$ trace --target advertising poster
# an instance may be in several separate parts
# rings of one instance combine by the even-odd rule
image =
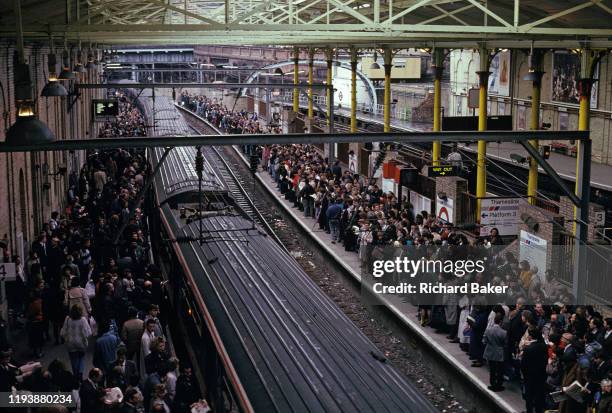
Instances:
[[[526,128],[526,110],[525,106],[519,106],[518,109],[517,113],[518,119],[518,125],[517,125],[519,130],[525,130]]]
[[[510,61],[510,52],[508,51],[497,53],[493,59],[490,66],[489,85],[489,93],[495,95],[508,96],[509,94]]]
[[[580,77],[581,66],[580,62],[580,58],[578,54],[556,51],[553,56],[552,81],[552,100],[558,102],[573,104],[579,104],[579,100],[580,96],[578,86],[578,81]],[[596,81],[593,85],[590,104],[592,108],[597,108],[598,96],[598,82]],[[599,63],[594,70],[594,79],[598,80],[599,74]]]
[[[569,120],[569,116],[567,112],[560,112],[559,115],[559,130],[563,131],[568,130]]]

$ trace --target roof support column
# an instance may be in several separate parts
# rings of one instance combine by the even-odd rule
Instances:
[[[314,58],[315,50],[314,48],[309,48],[308,53],[308,84],[309,86],[307,91],[308,97],[308,118],[311,119],[314,117],[313,98],[313,90],[311,86],[313,82]]]
[[[294,61],[293,82],[294,86],[296,86],[293,90],[293,111],[297,113],[299,110],[299,91],[297,87],[299,84],[299,58],[300,50],[298,47],[294,47]]]
[[[434,92],[433,115],[433,131],[436,132],[441,131],[441,80],[443,72],[443,66],[444,54],[442,49],[434,49],[432,59],[433,57],[434,79]],[[441,154],[441,141],[434,141],[432,148],[432,158],[434,166],[439,166]]]
[[[585,304],[585,293],[588,280],[586,245],[588,238],[588,233],[590,190],[591,155],[591,139],[577,141],[576,182],[575,193],[580,200],[580,205],[574,207],[574,233],[577,239],[574,245],[574,265],[572,281],[572,292],[578,304]],[[593,73],[598,60],[598,54],[586,48],[581,51],[581,66],[580,79],[578,83],[580,98],[578,130],[583,131],[589,130],[590,118],[590,100],[593,82]]]
[[[538,130],[540,123],[540,117],[541,85],[544,72],[542,70],[542,52],[539,50],[533,50],[530,57],[531,61],[530,73],[532,78],[532,98],[530,124],[530,130]],[[533,157],[529,157],[529,170],[527,194],[529,203],[535,204],[537,195],[538,181],[538,163]],[[530,140],[529,143],[536,151],[540,148],[537,140]]]
[[[384,51],[384,91],[383,110],[384,128],[384,132],[390,132],[391,128],[390,122],[391,102],[391,71],[393,66],[392,63],[393,54],[391,49],[385,46]]]
[[[326,83],[329,87],[326,89],[326,93],[327,119],[327,123],[329,127],[331,125],[332,115],[332,98],[333,89],[332,85],[333,71],[333,59],[334,51],[332,48],[326,49],[326,62],[327,66],[326,79]]]
[[[357,61],[358,53],[356,47],[351,47],[350,52],[351,78],[351,96],[350,129],[351,133],[357,133],[357,120],[356,116],[357,106],[357,81],[356,83],[357,75]]]
[[[479,47],[480,63],[480,70],[478,71],[480,92],[479,97],[479,108],[478,131],[486,131],[487,127],[487,100],[489,69],[489,52],[484,44]],[[480,223],[481,199],[486,196],[486,161],[487,143],[483,140],[478,140],[477,169],[476,195],[477,199],[476,216],[476,221]]]

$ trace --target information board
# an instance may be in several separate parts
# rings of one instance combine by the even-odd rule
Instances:
[[[118,116],[119,112],[119,106],[117,100],[107,99],[102,100],[100,99],[93,99],[92,102],[92,107],[93,115],[96,120],[104,120]]]
[[[519,251],[520,261],[527,260],[533,270],[534,266],[538,268],[537,276],[542,280],[543,280],[547,266],[547,241],[528,232],[521,229],[520,234],[520,247]]]
[[[480,231],[481,236],[489,235],[491,228],[497,228],[500,235],[504,236],[513,235],[518,235],[520,223],[519,208],[522,203],[526,203],[525,199],[519,198],[498,198],[487,198],[481,200]]]

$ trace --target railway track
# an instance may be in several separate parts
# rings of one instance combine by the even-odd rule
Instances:
[[[247,177],[246,174],[239,173],[241,166],[232,155],[226,152],[231,151],[238,152],[236,148],[232,147],[217,147],[207,146],[202,149],[204,155],[211,163],[214,168],[222,177],[227,184],[237,206],[241,208],[254,222],[264,229],[267,235],[271,237],[286,251],[287,250],[283,242],[277,235],[270,225],[268,221],[261,212],[263,208],[263,201],[259,199],[254,199],[249,195],[248,188],[252,188],[256,181],[251,176]],[[221,133],[203,119],[197,116],[185,109],[177,105],[186,115],[185,120],[196,133],[215,135]]]
[[[502,412],[478,389],[473,386],[446,360],[433,351],[430,344],[420,339],[409,331],[404,324],[387,311],[376,307],[368,307],[362,303],[360,286],[355,283],[332,258],[325,253],[284,210],[248,170],[248,161],[241,153],[239,148],[224,147],[218,149],[227,163],[247,188],[251,188],[252,182],[257,182],[250,194],[255,201],[256,207],[268,221],[289,252],[316,283],[374,343],[383,352],[389,357],[390,361],[415,383],[420,390],[442,411],[455,413]],[[204,120],[199,120],[190,112],[184,110],[185,117],[190,124],[201,124]],[[202,126],[201,132],[213,133],[213,129],[207,124]]]

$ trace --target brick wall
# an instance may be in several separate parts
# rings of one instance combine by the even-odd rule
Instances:
[[[463,218],[466,212],[461,204],[461,198],[466,191],[467,193],[467,180],[459,177],[436,177],[436,196],[433,200],[437,199],[437,194],[441,192],[445,192],[448,198],[453,200],[453,223],[463,223]]]
[[[83,151],[75,151],[74,153],[46,152],[0,154],[0,192],[4,202],[0,203],[0,237],[7,236],[12,253],[27,253],[27,247],[48,219],[52,211],[62,211],[65,201],[69,173],[78,169],[85,158]],[[49,48],[34,44],[25,44],[25,60],[30,66],[36,114],[53,131],[57,139],[66,139],[87,138],[95,136],[91,122],[91,99],[102,95],[101,91],[88,90],[84,91],[68,113],[68,102],[75,97],[57,97],[49,98],[41,97],[40,93],[47,81],[48,72],[47,63]],[[0,141],[4,141],[7,129],[16,121],[16,108],[14,98],[14,59],[16,50],[14,44],[0,41],[0,90],[1,94]],[[44,171],[56,172],[61,164],[68,167],[68,174],[63,177],[47,176]],[[97,73],[89,73],[81,80],[85,82],[97,83],[99,78]],[[24,241],[24,251],[19,248],[18,241],[22,236]],[[42,189],[45,181],[52,186],[48,189]],[[56,51],[59,60],[60,54]]]
[[[572,233],[574,224],[574,205],[568,197],[562,196],[560,199],[560,208],[559,212],[565,219],[565,228]],[[595,237],[596,232],[595,219],[596,212],[600,212],[603,211],[603,207],[600,204],[590,203],[589,210],[588,241],[593,241]]]

